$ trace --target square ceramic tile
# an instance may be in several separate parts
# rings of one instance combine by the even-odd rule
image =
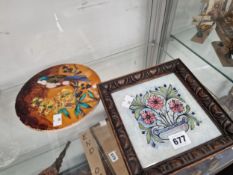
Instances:
[[[184,152],[220,136],[221,133],[206,113],[179,79],[177,77],[174,73],[170,73],[170,74],[132,86],[128,87],[112,93],[112,97],[119,113],[133,147],[140,162],[142,168],[146,168],[179,154]],[[168,140],[170,136],[174,136],[172,140]],[[174,144],[179,147],[175,149]],[[186,144],[189,139],[190,143]]]

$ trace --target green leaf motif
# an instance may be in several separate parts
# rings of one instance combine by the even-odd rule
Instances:
[[[195,128],[195,124],[193,119],[191,118],[188,119],[188,124],[191,130],[193,130]]]
[[[159,91],[161,92],[162,96],[166,98],[167,94],[167,89],[164,87],[159,87]]]
[[[189,105],[186,105],[186,109],[185,113],[189,113],[191,109]]]
[[[160,91],[150,91],[151,95],[157,96],[161,96],[165,98],[166,94],[165,94]]]
[[[147,130],[146,135],[147,143],[149,144],[151,140],[151,134],[150,130]]]
[[[146,106],[145,105],[142,101],[142,98],[141,97],[137,95],[132,102],[129,108],[129,109],[134,110],[138,109],[142,109]]]
[[[167,90],[167,96],[166,94],[167,98],[171,95],[175,93],[176,95],[176,93],[173,89],[171,85],[170,84]]]
[[[172,98],[174,98],[178,99],[183,102],[185,102],[181,97],[177,95],[177,90],[173,89],[172,86],[173,85],[169,85],[167,92],[166,99],[168,100]]]
[[[88,96],[93,99],[95,98],[94,94],[90,91],[88,89]]]
[[[75,115],[77,116],[81,114],[81,110],[79,105],[77,103],[75,110]]]
[[[140,113],[143,108],[139,108],[135,110],[135,119],[138,120],[140,116]]]
[[[83,101],[85,99],[86,95],[86,93],[85,93],[80,97],[79,101]]]
[[[142,98],[141,97],[137,95],[133,101],[132,102],[129,108],[130,109],[134,111],[135,119],[137,120],[139,119],[141,110],[143,110],[145,106],[146,105],[142,102]]]
[[[152,140],[153,138],[154,142],[164,143],[164,141],[156,135],[152,135]]]
[[[193,115],[192,117],[198,127],[199,125],[199,124],[202,122],[195,117]]]
[[[200,121],[196,118],[193,116],[189,114],[187,115],[188,123],[188,124],[191,130],[193,130],[195,127],[195,125],[200,126],[198,125],[202,122]]]
[[[145,92],[147,93],[143,96],[143,102],[145,105],[150,95],[149,92]]]
[[[65,108],[63,108],[59,110],[58,113],[61,113],[65,115],[63,116],[70,118],[70,116],[68,110]]]
[[[146,129],[141,123],[137,123],[139,124],[139,128],[142,130],[146,130]]]
[[[81,107],[86,108],[91,108],[91,106],[89,104],[85,103],[82,102],[82,103],[77,104]]]
[[[131,105],[136,106],[142,106],[143,104],[140,96],[138,95],[137,95],[131,104]]]

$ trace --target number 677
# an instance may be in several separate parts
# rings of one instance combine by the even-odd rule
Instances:
[[[182,135],[178,137],[173,139],[174,144],[177,145],[183,143],[181,142],[186,142],[185,136],[183,135]]]

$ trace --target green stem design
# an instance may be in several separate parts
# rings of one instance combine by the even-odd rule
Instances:
[[[175,114],[174,111],[172,115],[173,123],[176,123],[175,118]]]
[[[157,120],[161,122],[161,124],[165,127],[167,127],[167,124],[163,122],[165,121],[158,119]]]
[[[167,105],[168,102],[166,98],[165,107],[166,115],[167,115],[171,123],[171,125],[175,124],[173,119],[173,121],[172,121],[168,112]]]
[[[159,119],[157,121],[160,121],[161,122],[161,124],[155,123],[155,125],[159,127],[160,126],[166,127],[166,124],[162,120],[160,120]],[[161,125],[161,124],[163,124]]]
[[[161,113],[160,114],[166,119],[168,126],[171,126],[172,124],[169,118],[170,117],[168,117],[165,115],[164,114],[161,110]]]
[[[173,125],[173,123],[171,119],[169,113],[168,115],[168,111],[166,107],[165,108],[165,115],[164,116],[167,118],[168,121],[169,119],[170,125]],[[164,112],[162,112],[162,110],[160,111],[164,114]]]

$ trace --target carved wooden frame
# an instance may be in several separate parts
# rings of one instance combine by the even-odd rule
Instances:
[[[139,174],[153,175],[156,174],[167,174],[172,172],[181,168],[204,158],[233,144],[233,125],[232,121],[226,113],[204,87],[195,77],[191,72],[184,64],[181,60],[177,59],[172,61],[153,67],[127,75],[99,84],[98,86],[101,98],[106,111],[109,117],[111,122],[110,122],[124,158],[124,160],[127,166],[129,173],[134,175]],[[147,81],[162,76],[169,74],[170,73],[174,73],[184,85],[207,114],[212,120],[219,129],[221,131],[222,135],[216,138],[198,146],[192,149],[170,158],[157,164],[145,169],[142,168],[134,150],[117,109],[112,98],[111,93],[115,92],[133,85]]]

